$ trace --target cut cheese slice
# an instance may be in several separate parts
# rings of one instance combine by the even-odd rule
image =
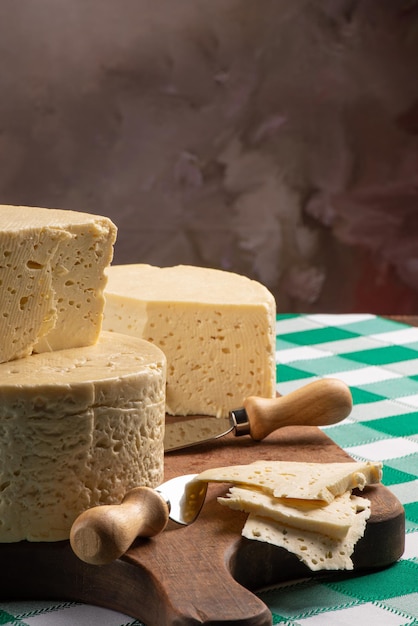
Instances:
[[[142,340],[104,331],[94,346],[34,355],[0,365],[0,542],[25,541],[51,541],[67,539],[73,520],[85,509],[100,504],[119,503],[130,488],[141,485],[155,487],[162,482],[164,457],[163,445],[165,412],[165,356],[159,348]]]
[[[382,474],[382,463],[364,462],[330,463],[315,463],[276,461],[258,461],[250,464],[209,469],[199,474],[196,479],[202,481],[226,482],[238,485],[247,485],[261,490],[278,498],[313,500],[325,502],[330,502],[337,496],[357,488],[361,490],[368,484],[380,482]]]
[[[116,234],[116,227],[108,218],[72,211],[31,207],[0,205],[0,363],[30,355],[33,351],[39,352],[91,345],[96,342],[101,329],[104,304],[105,270],[111,261]]]
[[[235,510],[239,510],[254,514],[258,517],[265,517],[303,531],[309,531],[321,533],[335,539],[340,539],[344,538],[352,525],[358,509],[356,499],[348,492],[336,497],[332,502],[326,505],[317,501],[279,499],[266,493],[242,487],[232,487],[226,497],[219,497],[218,502]]]
[[[200,414],[227,416],[230,410],[240,407],[247,396],[276,397],[275,330],[275,300],[271,293],[258,282],[231,272],[192,266],[179,266],[162,268],[141,264],[113,266],[109,268],[104,323],[103,329],[134,335],[155,343],[165,352],[167,359],[167,412],[174,415]]]
[[[352,495],[352,503],[358,510],[346,535],[341,539],[334,539],[322,533],[293,528],[270,519],[259,517],[253,514],[249,515],[242,532],[243,536],[249,539],[265,542],[285,549],[294,554],[313,571],[322,570],[353,570],[353,563],[351,557],[356,543],[364,534],[366,522],[370,515],[370,501]]]

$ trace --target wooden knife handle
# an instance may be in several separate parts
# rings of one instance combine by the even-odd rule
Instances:
[[[73,524],[70,533],[70,543],[75,554],[82,560],[90,564],[101,565],[109,563],[123,555],[137,537],[150,537],[158,534],[166,527],[169,517],[169,506],[162,496],[152,488],[144,487],[138,487],[129,491],[120,505],[102,505],[90,508],[79,515]]]
[[[299,425],[324,426],[337,423],[349,415],[352,409],[352,396],[349,388],[343,381],[333,378],[325,378],[310,383],[286,395],[273,399],[269,399],[252,396],[246,398],[243,405],[248,419],[251,437],[256,440],[261,440],[277,429],[289,425]]]

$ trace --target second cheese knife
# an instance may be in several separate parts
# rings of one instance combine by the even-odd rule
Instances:
[[[249,435],[255,440],[261,440],[277,429],[288,425],[323,426],[338,423],[349,415],[352,409],[352,397],[349,387],[339,379],[331,378],[324,378],[308,384],[286,395],[271,399],[250,396],[243,402],[243,408],[231,411],[228,417],[201,416],[183,417],[166,416],[164,447],[165,453],[208,442],[232,432],[237,436]]]
[[[191,474],[172,478],[154,489],[144,486],[134,488],[129,490],[120,504],[98,505],[86,510],[79,515],[72,525],[70,533],[70,543],[74,552],[81,560],[93,565],[105,565],[122,556],[137,537],[153,537],[164,530],[168,522],[169,518],[179,524],[186,525],[193,523],[201,511],[207,493],[207,484],[194,480],[196,476]]]

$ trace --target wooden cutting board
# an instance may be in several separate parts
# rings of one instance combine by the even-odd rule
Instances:
[[[227,491],[227,485],[211,484],[201,515],[195,523],[186,527],[170,523],[163,533],[151,539],[138,539],[122,559],[106,566],[94,566],[83,563],[73,554],[67,541],[52,543],[34,543],[24,542],[0,545],[1,571],[0,600],[23,599],[50,599],[73,600],[99,605],[126,613],[144,622],[148,626],[218,625],[235,623],[241,626],[266,626],[272,623],[271,612],[253,592],[270,585],[314,574],[295,557],[280,548],[240,537],[246,515],[218,504],[216,498]],[[249,463],[259,459],[322,462],[342,462],[353,460],[317,427],[287,427],[271,435],[262,442],[257,443],[246,437],[238,438],[231,435],[208,444],[165,455],[165,480],[177,475],[199,472],[210,467]],[[353,559],[355,571],[384,567],[396,561],[403,554],[405,525],[402,505],[386,487],[379,485],[362,492],[371,500],[371,514],[364,537],[356,545]],[[348,574],[335,572],[335,577]]]

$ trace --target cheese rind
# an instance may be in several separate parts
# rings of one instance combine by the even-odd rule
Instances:
[[[74,211],[17,206],[0,205],[0,335],[2,339],[0,347],[0,363],[39,352],[91,345],[96,342],[101,329],[104,304],[105,270],[113,258],[113,245],[116,239],[116,228],[109,218]]]
[[[167,412],[174,415],[200,414],[226,416],[230,411],[242,405],[244,399],[250,395],[274,397],[276,392],[275,333],[275,302],[273,296],[263,285],[244,276],[219,270],[189,266],[179,266],[162,268],[140,264],[113,266],[109,268],[103,329],[141,337],[156,344],[165,352],[167,359]]]
[[[242,535],[247,538],[272,544],[281,547],[294,554],[313,571],[324,570],[353,570],[353,563],[351,557],[357,542],[364,534],[367,520],[370,516],[370,502],[364,498],[352,496],[353,505],[357,508],[357,512],[347,533],[342,539],[332,538],[323,533],[298,529],[267,518],[263,518],[256,515],[250,514],[242,531]]]
[[[32,541],[54,541],[68,538],[72,522],[84,510],[94,505],[119,503],[129,488],[141,485],[155,487],[162,482],[164,457],[165,379],[166,363],[164,354],[156,347],[140,339],[103,332],[94,346],[34,355],[0,365],[0,542],[12,542],[26,539]]]
[[[335,497],[355,488],[362,490],[366,485],[380,482],[382,474],[382,464],[377,462],[315,463],[276,461],[258,461],[247,465],[240,465],[209,469],[199,474],[195,479],[202,481],[228,482],[238,485],[246,485],[257,488],[278,498],[311,500],[330,503]]]

